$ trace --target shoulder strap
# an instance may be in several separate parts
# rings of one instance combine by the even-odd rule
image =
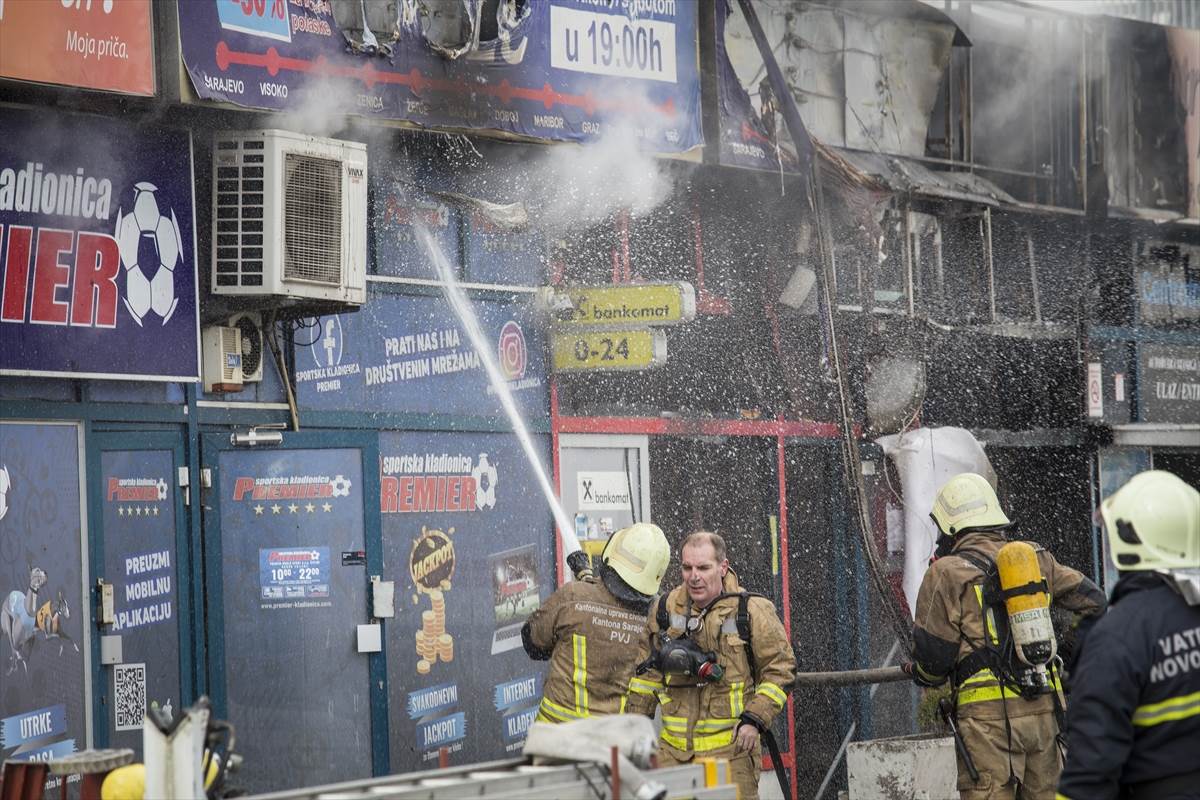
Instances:
[[[751,634],[750,618],[748,608],[748,604],[750,593],[746,592],[740,592],[738,600],[738,607],[736,615],[736,625],[739,636],[749,645]]]
[[[976,568],[986,576],[994,569],[995,565],[994,561],[981,553],[969,550],[964,550],[951,554],[967,562]]]
[[[739,598],[736,622],[739,636],[743,639],[746,654],[751,673],[752,679],[756,681],[758,671],[755,657],[753,652],[751,640],[751,629],[748,605],[750,593],[742,591]]]
[[[756,681],[758,671],[755,657],[752,649],[751,624],[749,609],[749,600],[752,596],[767,599],[763,594],[743,591],[738,594],[738,607],[736,615],[736,622],[738,634],[743,640],[748,663],[750,667],[752,679]]]
[[[656,611],[656,622],[659,628],[660,633],[665,634],[670,626],[670,613],[667,605],[668,595],[663,594],[659,596]]]

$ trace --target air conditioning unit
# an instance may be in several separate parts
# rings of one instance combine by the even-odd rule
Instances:
[[[367,156],[365,144],[314,137],[280,130],[228,131],[215,135],[213,158],[213,247],[211,291],[216,295],[270,296],[269,307],[326,313],[365,302],[367,215]]]
[[[243,360],[240,328],[221,325],[204,327],[201,333],[202,367],[203,388],[206,393],[240,392],[244,383],[242,367]]]
[[[267,358],[262,317],[258,312],[246,312],[233,315],[226,324],[228,327],[237,328],[240,334],[240,346],[243,383],[257,382],[262,380],[264,359]]]

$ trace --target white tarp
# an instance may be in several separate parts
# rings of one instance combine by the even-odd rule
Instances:
[[[901,435],[887,435],[876,440],[895,467],[900,480],[903,500],[903,515],[888,514],[888,541],[894,541],[902,532],[892,530],[894,525],[901,524],[904,544],[903,588],[910,612],[915,611],[917,592],[933,551],[937,535],[936,529],[929,515],[938,489],[953,476],[963,472],[976,472],[983,476],[995,487],[996,477],[982,445],[969,430],[954,427],[916,428]]]

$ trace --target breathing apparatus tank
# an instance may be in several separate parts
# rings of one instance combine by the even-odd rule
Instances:
[[[1040,569],[1035,549],[1028,542],[1014,541],[1003,546],[997,554],[996,565],[1016,656],[1024,664],[1044,675],[1045,667],[1057,654],[1057,645],[1050,611],[1047,585]]]

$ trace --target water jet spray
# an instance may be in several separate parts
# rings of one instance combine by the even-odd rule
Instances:
[[[573,524],[564,511],[535,448],[524,419],[518,410],[507,381],[501,373],[495,355],[486,340],[472,304],[458,281],[446,256],[433,236],[425,226],[417,224],[415,230],[418,239],[434,266],[445,296],[458,318],[472,346],[483,364],[489,380],[509,420],[536,477],[553,515],[563,544],[563,553],[568,567],[578,574],[580,570],[580,562],[586,562],[586,557],[573,529]]]

